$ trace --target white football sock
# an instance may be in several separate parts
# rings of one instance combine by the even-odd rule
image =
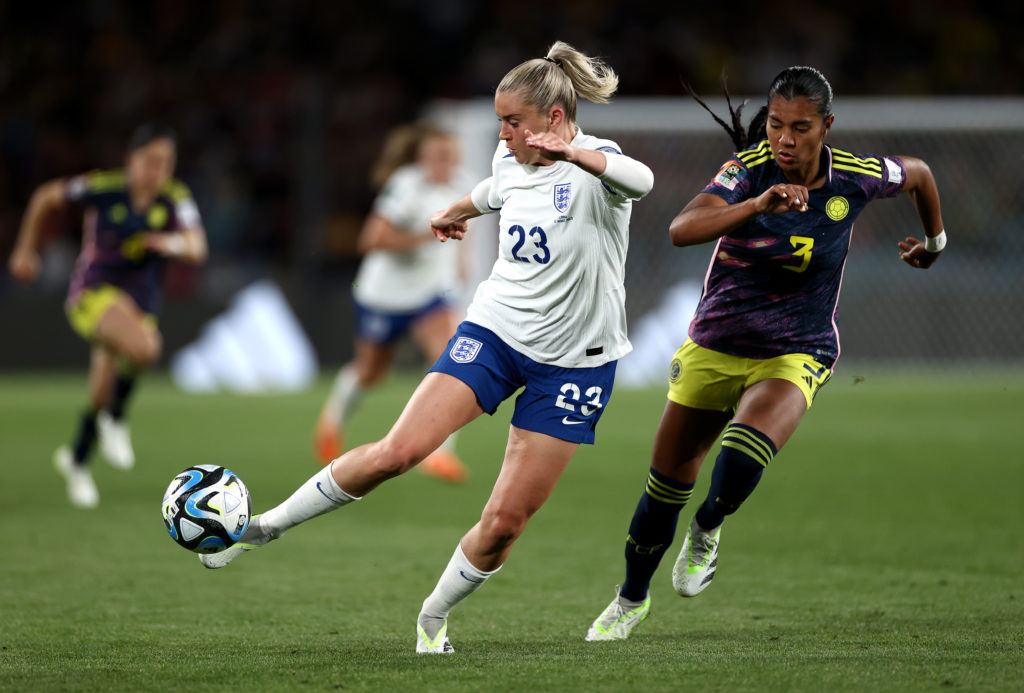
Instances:
[[[362,397],[363,389],[359,382],[357,373],[354,367],[350,365],[346,365],[339,370],[325,404],[324,408],[325,416],[342,426],[355,411]]]
[[[489,572],[482,571],[473,566],[462,551],[460,542],[449,563],[442,574],[434,590],[423,603],[418,620],[429,638],[435,638],[451,610],[459,603],[479,588],[487,579],[498,571],[501,567]]]
[[[331,472],[333,462],[318,472],[306,482],[281,504],[262,514],[259,518],[260,528],[268,540],[278,538],[287,530],[303,522],[341,507],[359,499],[344,492],[336,483]]]

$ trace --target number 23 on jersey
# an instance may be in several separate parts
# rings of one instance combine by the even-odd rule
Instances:
[[[547,244],[547,237],[543,229],[538,226],[534,226],[527,232],[523,226],[517,224],[508,228],[508,234],[514,238],[514,244],[511,251],[513,259],[520,262],[536,262],[540,264],[547,264],[551,258],[551,254]]]

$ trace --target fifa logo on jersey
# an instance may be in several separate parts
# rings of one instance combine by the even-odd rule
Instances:
[[[571,195],[571,183],[556,184],[554,188],[553,203],[556,210],[561,213],[565,213],[569,206]]]
[[[482,347],[482,343],[476,340],[464,337],[459,337],[449,352],[453,361],[460,363],[468,363],[474,360]]]

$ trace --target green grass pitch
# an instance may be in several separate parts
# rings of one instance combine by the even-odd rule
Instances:
[[[67,438],[84,398],[84,375],[0,375],[0,690],[483,691],[847,691],[1020,690],[1024,677],[1024,461],[1021,449],[1024,373],[948,373],[938,370],[916,377],[869,372],[861,383],[842,373],[827,386],[792,441],[775,459],[756,493],[725,527],[716,583],[696,600],[682,600],[671,590],[670,573],[680,536],[654,579],[652,614],[628,642],[585,643],[582,636],[623,578],[623,538],[646,475],[651,442],[664,401],[664,388],[616,392],[599,428],[597,446],[582,448],[546,506],[534,518],[503,570],[452,614],[449,632],[458,653],[449,657],[416,656],[414,619],[463,532],[477,520],[500,465],[512,403],[463,430],[459,451],[472,469],[468,483],[450,487],[415,472],[391,481],[354,506],[315,520],[222,571],[208,571],[167,536],[160,518],[160,499],[173,474],[194,463],[222,463],[246,480],[259,511],[279,502],[318,468],[310,455],[310,431],[328,380],[301,395],[185,396],[158,374],[141,383],[131,421],[140,465],[131,473],[95,465],[102,501],[97,511],[71,509],[49,456]],[[350,444],[383,435],[417,381],[399,374],[367,398],[352,427]],[[694,497],[703,498],[712,464],[708,459]]]

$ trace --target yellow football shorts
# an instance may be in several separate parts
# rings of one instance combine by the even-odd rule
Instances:
[[[699,409],[722,411],[734,411],[744,390],[759,381],[774,378],[782,379],[797,385],[805,397],[809,409],[815,396],[831,375],[831,371],[810,356],[802,353],[787,354],[767,359],[749,359],[730,355],[707,349],[687,339],[675,355],[670,366],[668,399],[681,405]]]
[[[83,289],[75,303],[68,306],[66,312],[69,322],[76,333],[89,341],[94,341],[99,321],[109,308],[122,298],[129,296],[121,289],[108,283]],[[145,319],[147,327],[156,328],[157,321],[155,316],[147,313]]]

